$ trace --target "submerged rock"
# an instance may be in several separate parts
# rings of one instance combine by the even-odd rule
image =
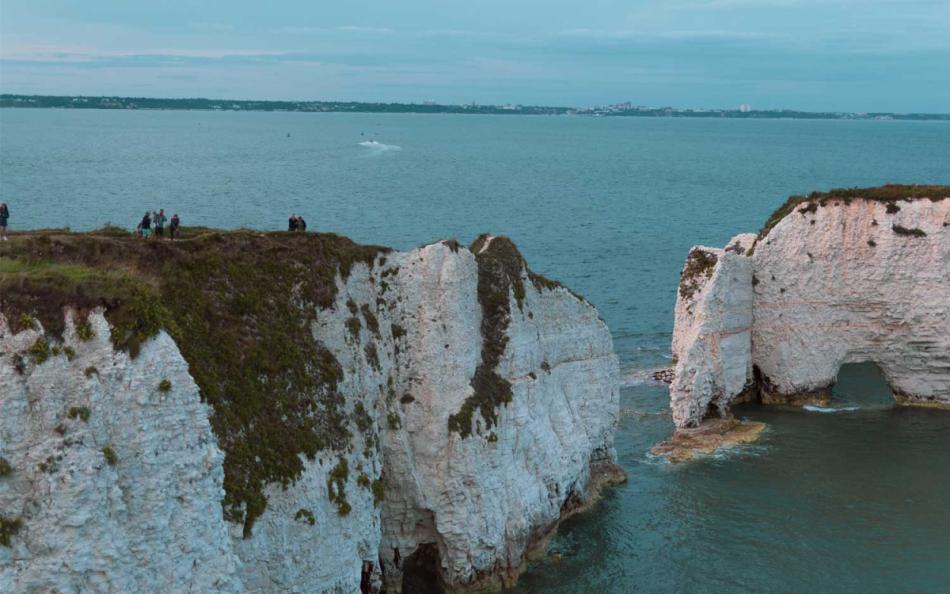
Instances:
[[[6,260],[0,280],[0,454],[13,471],[0,477],[0,517],[17,529],[0,548],[0,591],[190,591],[409,592],[418,581],[455,589],[512,584],[528,557],[563,518],[593,501],[602,485],[626,478],[616,463],[612,434],[619,415],[619,369],[608,329],[593,306],[553,281],[531,273],[510,240],[485,236],[469,250],[447,241],[403,253],[364,247],[330,236],[206,232],[175,244],[144,242],[109,234],[16,237],[0,250]]]
[[[900,404],[927,405],[950,402],[950,186],[887,186],[869,189],[842,190],[791,199],[771,217],[759,236],[740,235],[724,250],[696,246],[690,253],[679,286],[672,351],[677,361],[671,392],[671,407],[677,428],[695,427],[708,417],[727,415],[731,404],[752,399],[771,404],[827,404],[839,368],[846,363],[869,362],[877,363]]]
[[[765,423],[753,421],[742,421],[731,418],[706,419],[697,427],[676,429],[669,439],[651,448],[652,455],[665,457],[672,463],[680,463],[690,461],[697,457],[712,454],[719,450],[755,442],[766,427]]]

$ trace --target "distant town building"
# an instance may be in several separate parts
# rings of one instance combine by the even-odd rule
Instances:
[[[752,111],[752,107],[748,104],[741,104],[738,109],[740,112],[745,113]]]

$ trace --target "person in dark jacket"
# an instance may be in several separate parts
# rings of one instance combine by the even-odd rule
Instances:
[[[297,218],[293,213],[288,221],[288,231],[293,232],[297,230],[298,223]]]
[[[9,209],[6,203],[0,203],[0,240],[4,241],[8,241],[7,234],[7,229],[9,217]]]
[[[297,229],[302,232],[306,232],[307,226],[307,225],[302,215],[297,217]]]
[[[169,231],[170,237],[173,240],[178,238],[179,229],[180,225],[180,221],[179,217],[177,213],[174,213],[170,221]]]
[[[146,211],[141,221],[140,226],[141,231],[143,238],[149,238],[151,234],[151,217],[150,212]]]
[[[166,216],[164,213],[164,209],[160,209],[160,211],[156,212],[153,217],[153,222],[155,229],[155,235],[157,239],[162,239],[164,235],[164,228],[166,220]]]

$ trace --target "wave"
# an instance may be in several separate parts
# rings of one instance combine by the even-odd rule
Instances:
[[[357,143],[361,146],[372,149],[372,150],[381,152],[386,151],[402,150],[402,147],[395,145],[382,143],[374,140],[369,140]]]
[[[803,405],[803,409],[811,412],[828,413],[850,412],[860,410],[860,406],[831,407],[827,407],[816,405],[809,405]]]

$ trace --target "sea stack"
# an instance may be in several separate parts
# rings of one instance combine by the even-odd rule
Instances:
[[[705,419],[728,416],[731,404],[748,400],[785,404],[827,402],[839,368],[846,363],[873,362],[879,366],[899,403],[909,405],[950,406],[950,187],[889,185],[877,188],[839,190],[788,199],[759,233],[736,236],[724,249],[696,246],[690,251],[682,274],[677,298],[673,348],[676,374],[670,389],[673,419],[679,431],[698,427]]]
[[[379,592],[412,591],[417,580],[457,590],[513,583],[532,548],[542,543],[561,518],[594,499],[603,484],[625,478],[617,465],[612,436],[619,414],[619,369],[608,329],[592,305],[566,288],[529,270],[511,240],[483,235],[468,249],[448,240],[400,253],[329,235],[199,231],[175,243],[144,242],[109,228],[95,234],[25,234],[0,247],[0,462],[4,471],[0,479],[0,591]]]

